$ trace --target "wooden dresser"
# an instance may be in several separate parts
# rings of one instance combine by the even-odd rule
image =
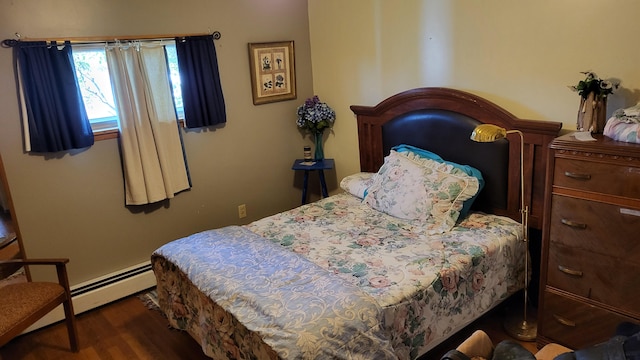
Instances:
[[[567,134],[551,142],[547,170],[541,263],[540,294],[538,308],[538,347],[554,342],[576,349],[602,342],[614,335],[616,327],[622,321],[640,322],[640,144],[617,142],[601,135],[593,135],[598,141],[582,142]]]

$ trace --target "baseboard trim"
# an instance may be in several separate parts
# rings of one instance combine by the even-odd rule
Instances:
[[[153,287],[156,285],[156,280],[151,267],[150,261],[143,263],[76,285],[71,288],[72,298],[75,314],[77,315],[104,305],[114,301]],[[23,333],[30,332],[63,320],[64,320],[64,312],[62,306],[59,306],[27,329]]]

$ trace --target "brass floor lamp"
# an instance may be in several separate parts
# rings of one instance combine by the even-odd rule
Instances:
[[[508,334],[517,339],[524,341],[535,341],[537,334],[537,324],[535,320],[529,320],[527,317],[527,312],[529,277],[528,231],[528,207],[525,203],[524,184],[524,140],[523,133],[518,130],[508,130],[492,124],[481,124],[476,127],[471,135],[471,140],[479,142],[493,142],[500,139],[505,138],[507,134],[516,133],[520,135],[520,169],[521,209],[520,207],[523,238],[525,245],[525,264],[524,305],[524,309],[522,317],[518,316],[508,318],[503,325]]]

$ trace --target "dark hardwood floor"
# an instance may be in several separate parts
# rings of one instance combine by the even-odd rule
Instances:
[[[179,359],[207,359],[196,342],[187,333],[169,328],[166,320],[159,311],[149,310],[137,296],[131,296],[77,316],[80,345],[80,351],[74,354],[70,352],[66,329],[62,322],[18,337],[0,349],[0,359],[6,360],[67,359],[93,359],[97,360],[130,359],[164,359],[168,360]],[[502,330],[502,323],[505,313],[521,306],[516,296],[467,327],[421,358],[427,360],[438,359],[449,350],[455,347],[477,329],[485,330],[495,343],[510,337]],[[535,342],[521,343],[535,353]]]
[[[70,352],[65,323],[55,324],[18,337],[13,340],[0,349],[0,360],[68,359],[92,359],[101,360],[130,359],[195,359],[208,359],[202,352],[198,344],[187,333],[168,328],[166,319],[157,311],[148,309],[137,296],[131,296],[77,316],[80,350],[77,354]]]

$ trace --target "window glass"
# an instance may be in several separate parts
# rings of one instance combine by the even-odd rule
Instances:
[[[180,75],[179,70],[175,43],[165,46],[165,50],[167,57],[168,64],[170,75],[170,81],[172,85],[173,94],[175,107],[179,118],[184,120],[184,114],[182,97],[181,88]]]
[[[110,82],[104,47],[82,47],[77,50],[74,46],[73,54],[76,73],[84,104],[90,121],[94,130],[103,130],[117,128],[117,111]]]

